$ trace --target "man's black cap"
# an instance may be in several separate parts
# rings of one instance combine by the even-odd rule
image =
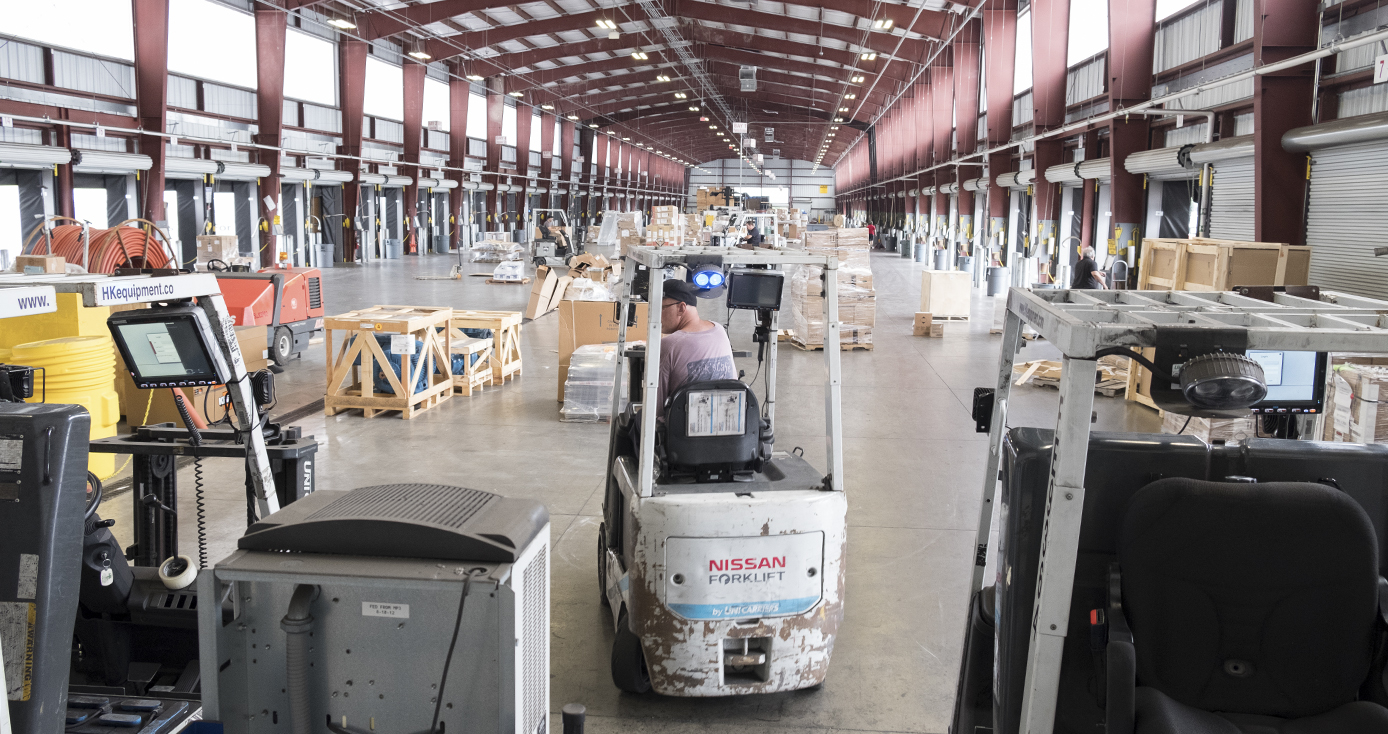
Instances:
[[[687,304],[691,306],[697,306],[697,290],[695,286],[687,281],[670,279],[664,282],[664,288],[663,297],[679,301]]]

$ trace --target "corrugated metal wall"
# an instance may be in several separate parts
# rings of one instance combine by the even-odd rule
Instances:
[[[203,111],[227,116],[253,120],[258,119],[257,102],[255,92],[207,82],[203,82]]]
[[[1211,199],[1210,234],[1211,238],[1245,241],[1252,241],[1254,236],[1254,158],[1250,156],[1216,162]]]
[[[53,51],[54,85],[62,88],[129,99],[135,99],[135,82],[133,65],[110,61],[59,51]]]
[[[1339,94],[1338,117],[1343,118],[1388,111],[1388,84],[1377,84],[1372,86],[1351,90]]]
[[[340,110],[304,103],[303,108],[303,118],[302,126],[311,129],[337,133],[342,132],[341,115]]]
[[[1166,130],[1164,146],[1169,147],[1191,144],[1204,143],[1208,124],[1202,120],[1199,124],[1188,124],[1181,127]]]
[[[1015,128],[1026,124],[1032,122],[1034,114],[1032,100],[1032,90],[1028,90],[1016,97],[1015,96],[1012,111],[1012,126]]]
[[[1066,104],[1071,105],[1086,101],[1093,98],[1104,94],[1106,89],[1106,81],[1107,55],[1104,54],[1078,65],[1067,72],[1066,91]]]
[[[44,83],[43,55],[41,47],[10,40],[0,43],[0,77],[38,84]]]

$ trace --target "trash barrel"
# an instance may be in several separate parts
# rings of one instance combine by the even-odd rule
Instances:
[[[1002,266],[994,266],[987,269],[987,296],[993,296],[1004,295],[1008,290],[1010,283],[1010,275],[1009,268]]]
[[[933,256],[933,270],[949,270],[949,251],[945,249],[935,249]]]
[[[957,260],[957,269],[963,272],[974,273],[974,257],[960,255]]]
[[[402,240],[396,239],[385,239],[385,259],[401,259],[403,248]]]
[[[335,252],[335,247],[333,243],[329,242],[321,242],[314,246],[318,249],[317,267],[321,269],[330,268],[334,266]]]

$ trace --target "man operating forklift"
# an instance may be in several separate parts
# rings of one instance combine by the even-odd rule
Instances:
[[[672,280],[666,282],[664,291],[661,330],[665,338],[660,355],[660,378],[657,396],[657,416],[663,418],[666,396],[676,391],[685,384],[712,380],[738,379],[729,338],[722,325],[701,318],[697,309],[697,287],[686,281]]]

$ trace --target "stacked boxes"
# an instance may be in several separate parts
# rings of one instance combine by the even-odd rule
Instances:
[[[841,229],[806,233],[805,249],[810,252],[836,256],[839,262],[837,277],[841,345],[871,345],[873,327],[875,323],[875,303],[867,233],[865,229]],[[824,346],[824,312],[822,267],[804,266],[796,269],[791,278],[791,316],[794,342],[805,348],[818,348]]]
[[[625,256],[631,247],[643,244],[644,220],[643,214],[639,212],[608,212],[606,216],[617,216],[617,242],[620,255]]]
[[[1326,414],[1324,440],[1357,443],[1388,443],[1388,399],[1388,366],[1382,357],[1351,357],[1346,360],[1335,354],[1337,364],[1333,365],[1333,373],[1325,404]],[[1370,361],[1377,364],[1363,364]]]
[[[651,244],[660,244],[677,245],[682,244],[685,233],[685,216],[680,212],[677,206],[653,206],[651,222],[646,234],[646,241]]]

